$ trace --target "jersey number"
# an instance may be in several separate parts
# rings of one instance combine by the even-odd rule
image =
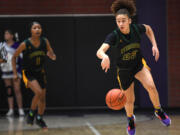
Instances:
[[[36,60],[36,65],[40,65],[40,57],[37,57]]]

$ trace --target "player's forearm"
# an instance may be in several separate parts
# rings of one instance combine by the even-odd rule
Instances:
[[[99,49],[97,52],[97,54],[96,54],[99,59],[104,59],[102,58],[107,57],[107,55],[104,51]]]
[[[56,58],[56,56],[54,52],[51,52],[51,59],[55,60]]]
[[[154,33],[151,27],[147,25],[146,26],[147,31],[146,34],[151,42],[153,46],[153,47],[157,47],[157,44],[155,38]]]
[[[52,51],[54,50],[50,50],[50,52],[49,50],[47,54],[49,58],[53,60],[56,60],[56,56],[54,52]]]
[[[104,58],[109,56],[107,55],[106,52],[109,48],[110,47],[109,44],[105,43],[102,44],[102,45],[98,50],[96,54],[99,59],[103,59]]]

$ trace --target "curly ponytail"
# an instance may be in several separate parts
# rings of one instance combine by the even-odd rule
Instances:
[[[125,14],[129,16],[130,17],[131,17],[135,16],[136,12],[136,7],[134,1],[135,0],[116,0],[112,3],[111,8],[111,10],[114,15],[116,16],[120,14]]]

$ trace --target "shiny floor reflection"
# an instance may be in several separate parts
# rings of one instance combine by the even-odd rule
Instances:
[[[7,117],[2,117],[0,120],[0,135],[126,135],[126,119],[125,115],[119,114],[88,114],[90,115],[76,116],[72,116],[70,117],[65,115],[61,115],[45,116],[44,118],[49,128],[48,131],[44,131],[40,129],[35,125],[31,126],[28,126],[24,117],[15,118],[11,117],[5,118]],[[172,120],[172,125],[169,127],[164,127],[160,122],[158,119],[151,119],[151,117],[145,115],[139,114],[140,115],[136,115],[137,122],[136,123],[137,130],[136,131],[136,135],[180,135],[180,115],[170,115],[170,116]]]

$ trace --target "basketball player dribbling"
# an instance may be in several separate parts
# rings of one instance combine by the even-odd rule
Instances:
[[[147,91],[154,107],[154,111],[156,116],[160,119],[164,126],[168,126],[171,124],[171,120],[163,110],[160,105],[159,96],[151,74],[147,65],[141,53],[140,48],[141,35],[145,33],[151,42],[152,44],[152,52],[156,62],[159,58],[159,52],[153,31],[149,25],[141,24],[132,24],[131,17],[135,15],[136,9],[135,5],[133,0],[117,0],[112,3],[111,9],[115,17],[118,28],[109,34],[106,38],[104,42],[97,52],[97,58],[102,59],[101,64],[102,68],[106,73],[110,67],[110,60],[106,52],[110,47],[115,46],[118,53],[117,60],[117,76],[120,87],[124,92],[127,98],[127,101],[125,105],[125,108],[128,121],[127,130],[128,135],[135,135],[136,129],[135,125],[134,104],[135,99],[134,92],[134,80],[135,78],[141,82],[141,83]]]

